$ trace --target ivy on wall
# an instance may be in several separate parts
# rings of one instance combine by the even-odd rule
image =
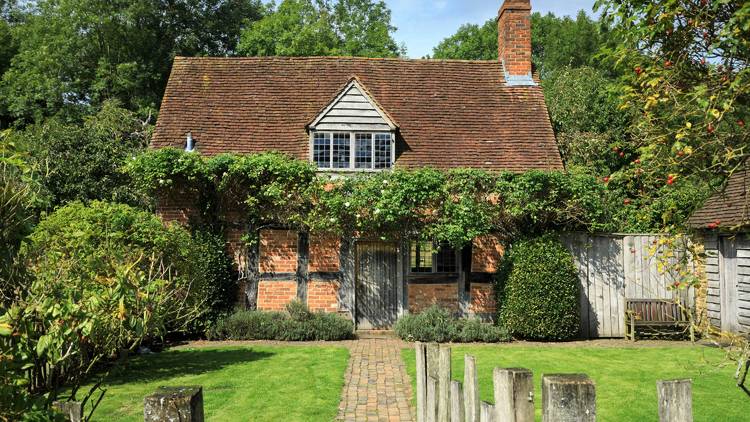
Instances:
[[[419,237],[432,239],[459,247],[482,235],[497,234],[507,239],[561,229],[598,231],[607,229],[609,196],[606,186],[592,176],[554,171],[533,170],[523,173],[494,173],[473,169],[442,170],[423,168],[335,178],[319,174],[310,163],[277,153],[246,155],[224,154],[208,158],[174,149],[149,150],[130,161],[125,168],[142,187],[157,197],[188,192],[198,195],[204,211],[218,215],[239,211],[249,226],[258,228],[268,225],[283,225],[301,230],[347,236],[375,237],[387,240]]]

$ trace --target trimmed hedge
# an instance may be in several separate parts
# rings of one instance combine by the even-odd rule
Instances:
[[[498,273],[496,290],[498,294],[499,314],[499,321],[513,336],[536,340],[568,340],[578,336],[580,323],[580,288],[578,276],[572,257],[557,235],[545,235],[537,238],[520,241],[512,246],[502,264]]]
[[[354,326],[352,322],[336,314],[317,312],[310,312],[306,306],[300,302],[296,301],[287,305],[286,312],[275,312],[240,310],[218,321],[216,325],[207,331],[207,337],[211,340],[267,340],[290,341],[333,341],[351,339],[354,335]]]
[[[457,318],[448,310],[435,305],[418,314],[402,316],[394,326],[395,333],[402,339],[408,341],[435,342],[442,343],[449,342],[462,343],[479,342],[492,343],[510,341],[510,336],[505,329],[484,323],[477,319],[465,319]]]

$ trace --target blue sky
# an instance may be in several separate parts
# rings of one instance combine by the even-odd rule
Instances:
[[[479,24],[496,15],[503,0],[385,0],[392,11],[392,22],[398,29],[395,35],[396,41],[406,43],[408,57],[419,58],[432,53],[432,48],[445,38],[453,34],[462,24],[469,23]],[[559,16],[564,15],[575,16],[579,10],[583,9],[593,15],[592,9],[595,0],[532,0],[532,10],[544,13],[551,12]]]

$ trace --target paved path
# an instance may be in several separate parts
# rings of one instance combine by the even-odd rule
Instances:
[[[377,421],[413,421],[413,410],[410,405],[411,393],[411,384],[401,357],[401,350],[406,345],[399,340],[385,337],[373,337],[352,342],[350,349],[350,358],[345,378],[345,384],[337,420],[362,422]]]

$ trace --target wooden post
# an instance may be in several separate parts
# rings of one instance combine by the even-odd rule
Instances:
[[[465,409],[463,392],[462,385],[459,381],[452,381],[451,384],[451,422],[465,422]]]
[[[465,414],[466,422],[479,422],[480,412],[480,404],[476,362],[474,357],[470,355],[465,355],[464,394]]]
[[[507,369],[495,368],[493,376],[495,407],[495,416],[497,421],[518,422],[534,422],[535,418],[534,401],[534,390],[533,375],[531,371],[526,369],[514,368]]]
[[[417,422],[425,422],[426,414],[426,381],[427,375],[426,360],[427,348],[425,344],[417,342],[415,346],[416,360],[416,380],[417,394],[416,399],[417,407],[416,412]]]
[[[692,397],[692,380],[673,380],[671,381],[657,381],[657,386],[659,405],[659,418],[660,422],[693,422]]]
[[[568,375],[544,375],[542,382],[543,406],[543,422],[594,422],[596,418],[596,396],[594,383],[587,375],[579,374],[570,374]]]
[[[439,345],[436,343],[428,343],[427,346],[426,361],[427,375],[439,380]]]
[[[197,386],[195,387],[161,387],[153,394],[144,398],[144,422],[182,421],[185,422],[203,422],[204,418],[202,388],[203,387]]]
[[[438,387],[438,422],[450,422],[450,393],[451,371],[451,348],[447,345],[440,345],[439,350]]]
[[[437,422],[437,397],[438,381],[433,377],[428,375],[426,382],[427,386],[426,403],[426,411],[425,422]]]
[[[494,406],[486,402],[482,401],[480,407],[480,415],[479,422],[494,422],[495,420],[494,415],[495,417],[495,411]]]
[[[67,402],[55,401],[52,405],[53,409],[62,414],[65,420],[71,422],[81,422],[84,420],[83,413],[83,404],[80,402],[69,401]]]

